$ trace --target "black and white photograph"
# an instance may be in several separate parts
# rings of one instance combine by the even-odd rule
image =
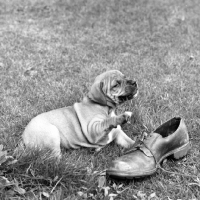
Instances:
[[[0,0],[0,200],[200,200],[200,0]]]

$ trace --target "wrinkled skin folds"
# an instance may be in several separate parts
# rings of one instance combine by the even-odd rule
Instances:
[[[47,148],[51,150],[53,155],[60,158],[61,154],[61,146],[67,149],[71,148],[75,149],[81,147],[87,147],[99,150],[106,145],[113,141],[126,148],[135,143],[134,141],[125,134],[121,129],[121,125],[127,122],[131,115],[129,111],[116,116],[114,112],[116,106],[135,97],[138,91],[136,82],[126,78],[120,71],[114,70],[110,70],[97,76],[87,96],[84,97],[82,101],[71,106],[57,109],[43,113],[33,118],[26,127],[22,136],[23,141],[26,147],[31,148],[41,148],[39,149]]]

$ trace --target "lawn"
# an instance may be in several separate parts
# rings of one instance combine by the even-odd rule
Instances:
[[[187,156],[177,161],[170,159],[165,160],[162,167],[166,170],[174,173],[169,173],[160,169],[152,176],[140,179],[126,180],[119,180],[106,177],[104,171],[111,160],[121,155],[122,149],[113,143],[109,145],[97,153],[89,149],[63,151],[63,157],[60,164],[56,164],[52,161],[43,160],[34,155],[21,157],[16,164],[0,166],[0,199],[49,199],[54,200],[105,199],[110,200],[114,199],[171,200],[200,200],[200,151],[199,147],[200,133],[200,1],[194,0],[91,0],[0,0],[0,143],[11,156],[25,127],[31,119],[39,113],[70,105],[82,99],[87,93],[95,77],[102,72],[111,69],[117,69],[138,82],[140,92],[136,100],[126,103],[118,108],[118,112],[129,111],[134,112],[134,119],[131,124],[126,124],[123,128],[128,135],[133,138],[145,131],[149,133],[169,119],[175,116],[183,117],[187,126],[192,146]]]

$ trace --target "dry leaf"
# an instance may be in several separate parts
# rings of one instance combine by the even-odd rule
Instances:
[[[113,186],[113,190],[114,188],[116,191],[117,187],[117,186],[114,182]]]
[[[13,196],[14,197],[15,194],[16,196],[16,192],[14,190],[10,189],[6,191],[4,191],[7,197],[8,195],[10,198],[11,200]]]
[[[108,196],[108,192],[110,189],[110,187],[103,187],[104,192],[104,196]]]
[[[82,197],[85,199],[87,199],[87,193],[84,193]]]
[[[77,193],[79,196],[85,198],[83,199],[87,199],[87,193],[85,193],[81,191],[77,192]]]
[[[83,196],[84,193],[81,191],[80,191],[76,193],[80,196]]]
[[[139,196],[140,200],[146,200],[147,196],[146,194],[141,191],[138,191],[137,196],[138,198]]]
[[[170,197],[166,197],[169,199],[167,200],[174,200],[170,198]]]
[[[95,194],[89,193],[89,197],[93,197],[94,195]]]
[[[98,187],[101,188],[105,186],[106,180],[105,176],[100,176],[98,179]]]
[[[116,197],[118,194],[111,193],[107,196],[112,197]]]
[[[0,176],[0,188],[3,188],[8,186],[15,185],[14,183],[9,181],[8,179],[3,176]]]
[[[26,199],[31,200],[37,200],[38,199],[36,195],[35,195],[33,191],[29,191],[25,193]]]
[[[25,194],[26,192],[26,190],[22,188],[17,185],[14,186],[14,191],[21,195]]]
[[[7,156],[7,151],[2,151],[3,147],[2,146],[4,145],[0,145],[1,146],[0,149],[0,165],[4,163],[4,161],[5,163],[7,159],[6,154]]]
[[[87,173],[89,175],[93,174],[92,173],[92,169],[90,167],[86,167]]]
[[[139,198],[137,196],[133,195],[131,196],[135,199],[133,200],[137,200]]]
[[[159,200],[155,192],[151,194],[150,195],[148,198],[148,200]]]
[[[53,195],[52,193],[49,200],[61,200],[62,198],[62,188],[61,187],[54,192],[53,191]]]
[[[58,180],[58,176],[55,176],[54,180],[53,178],[53,182],[57,181]]]
[[[45,192],[42,192],[42,195],[48,198],[50,197],[49,193]]]
[[[29,170],[32,176],[35,177],[35,171],[34,173],[33,169],[30,168]]]
[[[87,190],[88,188],[83,186],[81,187],[83,190]]]
[[[14,159],[14,160],[9,161],[8,160],[7,165],[12,165],[16,163],[17,163],[18,160]]]
[[[38,73],[36,69],[33,67],[32,67],[28,69],[24,72],[24,76],[34,76]]]

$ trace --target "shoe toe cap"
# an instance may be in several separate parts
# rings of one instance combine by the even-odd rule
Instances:
[[[146,175],[153,173],[156,169],[156,165],[155,161],[153,157],[148,157],[143,154],[135,155],[137,154],[129,154],[124,156],[123,156],[111,162],[111,163],[107,171],[107,174],[111,175],[122,176],[127,176],[125,175],[132,177],[130,176],[134,177]]]

